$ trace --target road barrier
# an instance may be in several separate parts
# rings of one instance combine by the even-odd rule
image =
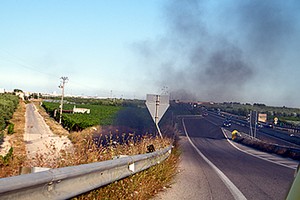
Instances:
[[[300,199],[300,193],[299,189],[300,185],[300,172],[299,170],[300,164],[299,164],[297,169],[295,173],[295,178],[292,185],[286,198],[286,200],[293,200]]]
[[[142,171],[163,161],[171,154],[172,145],[171,145],[163,149],[150,153],[131,156],[100,162],[53,169],[46,171],[22,175],[0,179],[0,199],[20,199],[24,200],[29,199],[67,199],[92,190],[111,183],[136,173]]]

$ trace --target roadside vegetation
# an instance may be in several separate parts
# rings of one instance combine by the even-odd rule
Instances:
[[[16,96],[12,94],[0,94],[0,131],[2,131],[10,124],[9,120],[12,118],[13,114],[17,107],[19,102],[19,98]]]
[[[175,145],[170,156],[163,162],[159,164],[148,169],[126,178],[115,182],[104,187],[97,189],[74,198],[72,199],[75,200],[103,199],[119,200],[120,199],[149,199],[156,195],[159,192],[167,188],[169,188],[172,183],[173,178],[178,172],[177,168],[179,160],[180,153],[179,148]]]
[[[8,128],[4,129],[2,132],[4,136],[6,142],[8,143],[9,147],[8,149],[0,149],[5,151],[5,153],[4,154],[0,156],[0,177],[5,177],[18,175],[20,167],[25,165],[26,159],[26,154],[25,145],[23,137],[24,137],[25,115],[25,104],[22,100],[20,102],[17,107],[17,108],[13,114],[11,119],[9,120],[9,124],[14,124],[13,130],[13,134],[9,135],[8,132]],[[13,95],[12,97],[14,100],[16,96]],[[19,100],[17,96],[17,100],[19,103]]]
[[[84,107],[93,109],[98,108],[104,115],[108,120],[103,119],[105,125],[101,124],[99,119],[100,113],[96,114],[98,117],[97,123],[79,131],[69,131],[65,129],[53,118],[49,116],[44,107],[41,106],[40,101],[36,100],[34,102],[38,111],[43,117],[50,128],[55,134],[63,136],[67,135],[72,142],[74,147],[72,152],[61,151],[60,158],[55,160],[55,162],[45,162],[45,157],[49,158],[52,155],[45,155],[37,154],[35,162],[38,167],[43,167],[56,168],[109,160],[118,155],[130,155],[143,154],[147,152],[147,146],[154,145],[156,150],[166,147],[172,143],[174,138],[172,137],[176,131],[172,126],[164,126],[170,122],[169,119],[165,119],[163,131],[166,136],[163,140],[155,134],[150,133],[153,129],[148,125],[153,124],[152,120],[145,107],[144,102],[138,101],[128,101],[125,103],[114,105],[104,105],[99,102],[93,105],[87,104],[78,104],[78,107]],[[179,152],[177,147],[175,147],[170,157],[164,162],[149,169],[101,188],[75,198],[73,199],[148,199],[164,188],[169,187],[173,176],[177,173],[177,165],[179,157]],[[12,146],[8,153],[0,164],[0,177],[14,176],[19,174],[20,167],[25,166],[31,166],[30,160],[27,160],[24,139],[25,113],[26,107],[25,102],[21,101],[10,122],[14,124],[10,142]],[[111,129],[106,129],[107,126],[113,129],[118,129],[119,132],[118,139],[124,142],[115,143],[115,136],[112,135]],[[95,135],[98,139],[102,136],[106,138],[106,146],[95,142]],[[127,127],[130,132],[124,132],[116,125],[121,123],[121,127]],[[8,135],[8,125],[5,130],[5,135]],[[146,134],[139,134],[147,129]],[[54,148],[50,143],[49,148]],[[129,137],[123,137],[128,134],[129,133]],[[73,108],[74,104],[69,107]],[[55,153],[55,149],[51,152]],[[84,114],[78,114],[84,116]]]

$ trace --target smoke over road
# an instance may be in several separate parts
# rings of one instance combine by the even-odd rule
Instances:
[[[159,87],[168,86],[171,97],[175,99],[192,100],[198,99],[220,101],[247,100],[253,91],[253,84],[262,78],[262,73],[266,78],[266,82],[272,84],[271,77],[267,77],[265,73],[272,69],[274,73],[282,68],[282,61],[289,54],[286,50],[299,30],[294,29],[298,18],[294,15],[300,7],[298,2],[294,1],[283,2],[283,1],[260,0],[214,1],[203,0],[179,1],[169,1],[164,8],[165,33],[155,40],[149,40],[135,44],[136,50],[139,54],[143,66],[149,68],[149,81],[154,82]]]

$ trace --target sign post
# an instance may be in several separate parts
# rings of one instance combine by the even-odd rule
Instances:
[[[159,122],[168,108],[169,106],[169,95],[161,95],[147,94],[146,101],[146,105],[153,119],[159,134],[163,139],[162,134],[158,125]]]
[[[257,122],[258,116],[258,112],[256,111],[252,111],[251,109],[250,113],[249,120],[250,125],[249,123],[250,127],[250,136],[255,137],[256,137]],[[253,130],[254,128],[254,132]]]

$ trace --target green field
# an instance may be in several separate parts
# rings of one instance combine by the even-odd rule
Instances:
[[[63,109],[64,110],[72,110],[75,105],[77,109],[78,108],[85,108],[90,109],[90,114],[72,113],[63,113],[62,118],[62,125],[70,131],[77,131],[96,125],[111,125],[116,116],[117,112],[121,110],[123,108],[120,106],[98,105],[84,104],[83,104],[64,104]],[[42,106],[43,106],[48,113],[57,120],[59,119],[59,103],[47,102],[43,102]],[[57,109],[56,114],[55,116],[55,110]]]

